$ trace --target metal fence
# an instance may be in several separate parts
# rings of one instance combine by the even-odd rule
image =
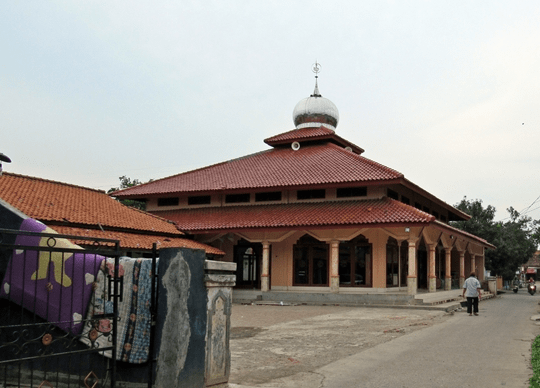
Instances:
[[[0,294],[0,387],[116,387],[116,356],[118,304],[121,297],[121,277],[117,276],[119,267],[120,246],[118,241],[114,240],[0,229],[0,257],[4,273],[0,272],[1,287]],[[106,257],[114,262],[114,270],[107,275],[107,308],[99,314],[93,314],[89,308],[97,286],[96,277]],[[75,242],[85,246],[83,250],[70,242]],[[153,367],[150,367],[150,380]]]

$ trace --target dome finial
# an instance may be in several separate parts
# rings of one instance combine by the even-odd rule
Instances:
[[[322,66],[316,61],[313,65],[312,67],[312,71],[316,74],[315,76],[315,80],[316,80],[314,92],[311,96],[312,97],[321,97],[321,95],[318,88],[318,73],[319,73]]]

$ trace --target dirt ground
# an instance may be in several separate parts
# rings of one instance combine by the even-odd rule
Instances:
[[[362,351],[393,339],[444,321],[450,314],[439,311],[359,307],[291,305],[249,305],[233,304],[231,319],[231,373],[229,382],[235,384],[253,385],[266,383],[272,380],[304,372],[309,372],[332,362]]]

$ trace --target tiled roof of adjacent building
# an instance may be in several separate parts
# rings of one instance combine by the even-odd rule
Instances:
[[[167,211],[157,211],[153,213],[172,220],[176,222],[180,229],[191,232],[202,232],[265,228],[295,228],[304,227],[381,225],[418,224],[427,224],[435,220],[434,216],[390,198],[384,198],[371,200],[319,202],[248,206],[234,206],[191,209],[183,209]]]
[[[121,241],[122,246],[133,248],[137,246],[137,241],[142,249],[151,249],[152,245],[151,241],[165,241],[165,238],[174,239],[181,246],[207,249],[207,253],[224,254],[220,250],[183,238],[184,234],[172,223],[157,216],[124,205],[110,197],[103,191],[32,177],[10,173],[4,173],[0,178],[0,198],[27,215],[46,224],[58,232],[69,229],[81,234],[83,230],[91,236],[104,235],[117,236]]]
[[[119,191],[111,195],[123,198],[143,198],[150,195],[197,192],[211,192],[225,190],[296,187],[348,183],[363,183],[379,181],[392,181],[402,178],[403,174],[343,148],[332,143],[306,145],[295,151],[289,147],[281,148],[276,148],[162,179]]]

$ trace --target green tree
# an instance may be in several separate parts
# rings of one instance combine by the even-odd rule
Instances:
[[[486,269],[490,269],[493,275],[499,275],[508,280],[513,278],[516,270],[530,259],[536,250],[539,242],[539,223],[531,218],[522,215],[512,207],[506,210],[510,213],[506,221],[494,221],[496,209],[490,205],[484,208],[481,200],[469,200],[465,198],[454,207],[472,216],[470,220],[453,222],[453,226],[482,238],[497,247],[493,250],[487,249],[485,256]]]
[[[131,187],[132,187],[143,183],[137,179],[132,180],[126,176],[119,177],[120,183],[119,187],[110,188],[107,192],[109,194],[119,190],[125,189]],[[146,202],[140,201],[125,199],[126,200],[118,200],[123,204],[130,207],[133,207],[140,210],[146,210]]]

